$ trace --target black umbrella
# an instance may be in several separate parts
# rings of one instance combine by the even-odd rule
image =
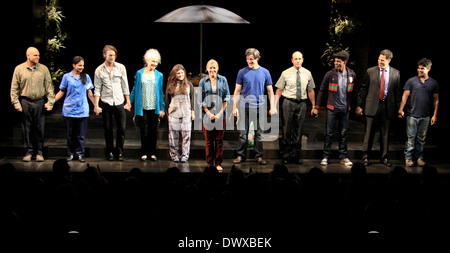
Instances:
[[[193,5],[191,6],[183,7],[175,10],[165,15],[159,19],[154,22],[171,23],[200,23],[200,73],[202,73],[202,59],[203,23],[223,23],[246,24],[250,23],[238,15],[226,9],[218,7],[207,5]]]

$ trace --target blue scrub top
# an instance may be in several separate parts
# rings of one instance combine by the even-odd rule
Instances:
[[[81,82],[80,75],[77,79],[72,72],[64,74],[59,89],[65,91],[66,95],[63,106],[62,113],[63,117],[71,117],[76,118],[89,117],[89,106],[87,98],[87,90],[94,88],[90,77],[86,73],[86,83],[84,84]]]

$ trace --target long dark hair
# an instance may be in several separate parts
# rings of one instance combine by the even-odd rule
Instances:
[[[85,62],[84,61],[84,58],[80,56],[75,56],[72,61],[73,64],[75,65],[79,63],[81,61]],[[80,74],[80,78],[82,83],[85,84],[86,84],[87,80],[86,74],[83,70]]]
[[[168,78],[167,89],[167,93],[171,95],[174,95],[176,90],[177,82],[179,81],[176,76],[176,74],[179,70],[183,70],[185,73],[185,78],[181,81],[179,89],[180,94],[186,94],[186,90],[189,86],[189,82],[186,75],[186,71],[184,67],[180,64],[176,64],[173,68],[170,73]]]

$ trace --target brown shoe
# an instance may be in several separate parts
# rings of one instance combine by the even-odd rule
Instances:
[[[260,165],[265,165],[268,163],[261,157],[260,156],[257,160],[257,163]]]
[[[38,154],[37,156],[36,154],[36,161],[39,162],[43,162],[44,161],[44,157],[43,156]]]
[[[24,162],[30,162],[32,158],[32,155],[28,153],[28,154],[25,155],[22,160]]]
[[[237,158],[232,161],[236,164],[243,162],[243,160],[244,160],[242,156],[237,156]]]

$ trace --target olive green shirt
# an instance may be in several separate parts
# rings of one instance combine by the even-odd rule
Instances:
[[[17,66],[16,67],[12,78],[11,89],[11,101],[15,108],[22,108],[18,97],[26,97],[30,99],[37,99],[42,98],[46,96],[50,105],[54,106],[55,98],[54,88],[49,70],[46,66],[42,64],[38,64],[33,67],[29,67],[26,62]]]

